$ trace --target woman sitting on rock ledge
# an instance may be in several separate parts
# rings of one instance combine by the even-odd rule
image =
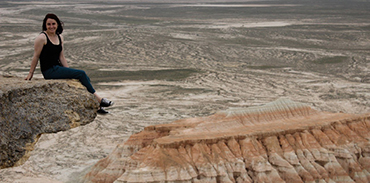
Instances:
[[[69,68],[63,52],[63,36],[61,35],[63,31],[63,27],[58,17],[54,14],[47,14],[44,19],[42,27],[43,31],[36,37],[34,45],[34,54],[32,59],[31,66],[29,73],[25,80],[31,80],[39,59],[40,59],[40,65],[42,73],[45,79],[78,79],[87,89],[90,93],[94,94],[100,104],[100,108],[97,112],[102,114],[109,113],[102,107],[108,107],[113,105],[113,102],[99,96],[94,89],[90,82],[89,78],[83,70],[80,70]]]

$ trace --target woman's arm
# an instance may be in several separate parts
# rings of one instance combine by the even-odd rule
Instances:
[[[31,80],[33,76],[33,74],[35,70],[38,63],[39,57],[43,48],[43,47],[46,43],[46,36],[44,34],[40,34],[40,35],[36,37],[34,45],[34,54],[32,59],[31,64],[30,70],[28,76],[24,79],[27,80]]]
[[[61,63],[63,67],[69,67],[66,58],[65,60],[64,51],[64,40],[62,35],[60,35],[62,42],[62,50],[60,54],[60,59],[59,57],[60,63]]]

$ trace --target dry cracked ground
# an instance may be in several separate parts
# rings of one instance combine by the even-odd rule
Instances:
[[[72,1],[65,0],[52,2],[36,1],[0,1],[0,74],[26,77],[33,53],[33,41],[41,31],[42,20],[46,13],[52,12],[58,15],[64,23],[65,53],[70,66],[87,72],[100,95],[115,101],[115,105],[108,110],[112,113],[105,116],[98,116],[94,122],[85,126],[59,133],[42,135],[29,160],[22,166],[0,170],[0,182],[75,182],[95,163],[109,154],[116,145],[125,141],[132,134],[139,132],[146,126],[171,122],[181,118],[208,116],[220,110],[262,105],[280,98],[288,98],[294,101],[305,103],[318,110],[334,112],[359,113],[366,113],[370,111],[370,22],[370,3],[363,1],[291,1],[287,0],[265,1],[236,0],[231,2],[217,1],[177,1],[173,2],[164,0],[150,1]],[[34,77],[43,78],[38,68]]]

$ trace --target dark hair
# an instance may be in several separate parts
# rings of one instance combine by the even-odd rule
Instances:
[[[42,29],[43,31],[47,30],[46,26],[46,22],[48,18],[53,19],[57,22],[58,26],[56,32],[57,34],[61,34],[63,31],[63,22],[60,21],[58,17],[54,14],[49,13],[49,14],[46,15],[43,21]]]

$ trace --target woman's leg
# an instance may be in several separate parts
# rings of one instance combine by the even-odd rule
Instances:
[[[94,93],[93,93],[96,98],[100,104],[102,99],[96,92]]]
[[[78,79],[81,83],[81,84],[85,86],[90,93],[94,94],[94,95],[100,104],[100,108],[97,112],[103,114],[109,113],[102,108],[103,107],[108,107],[113,105],[113,102],[99,96],[95,91],[92,85],[91,85],[89,77],[86,75],[85,71],[81,70],[64,67],[58,66],[54,66],[54,67],[47,70],[43,72],[42,73],[45,79]]]
[[[89,92],[95,95],[99,101],[100,103],[101,98],[94,94],[96,93],[95,90],[91,84],[90,80],[85,71],[81,70],[64,67],[59,66],[55,66],[43,72],[44,78],[47,79],[78,79],[81,83],[81,84],[85,86]]]

